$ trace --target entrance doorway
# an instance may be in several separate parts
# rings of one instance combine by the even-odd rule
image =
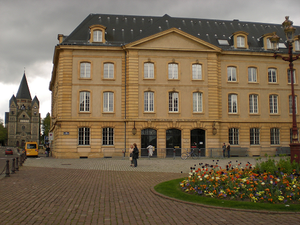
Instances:
[[[175,156],[181,156],[181,130],[177,129],[168,129],[170,130],[166,130],[166,156],[173,156],[174,153],[173,152],[175,148]]]
[[[205,149],[205,130],[201,129],[195,129],[191,130],[191,148]],[[201,156],[205,156],[205,150],[202,150],[201,152]]]
[[[141,131],[141,156],[148,156],[148,152],[147,148],[150,144],[151,145],[154,147],[155,151],[153,152],[153,156],[157,157],[157,131],[153,129],[145,129]]]

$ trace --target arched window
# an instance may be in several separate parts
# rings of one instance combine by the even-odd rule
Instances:
[[[104,73],[103,77],[107,79],[113,79],[114,77],[114,63],[104,63],[104,70],[103,75]]]
[[[145,62],[147,63],[144,63],[144,78],[147,79],[153,79],[154,77],[154,63],[149,62]]]
[[[93,33],[93,42],[102,42],[103,41],[102,36],[102,31],[100,30],[94,30]]]
[[[176,63],[169,63],[168,66],[168,78],[171,79],[178,79],[178,64]]]
[[[196,63],[192,65],[192,79],[195,80],[202,80],[202,66],[203,65]]]
[[[114,110],[114,93],[112,92],[104,92],[103,95],[103,111],[106,112],[113,112]]]
[[[203,110],[202,94],[201,92],[194,92],[193,95],[193,112],[202,112]]]
[[[144,112],[154,112],[154,92],[148,91],[149,92],[144,92]]]
[[[178,112],[179,110],[179,100],[178,93],[176,92],[169,92],[169,112]]]
[[[81,62],[80,65],[80,78],[90,78],[91,70],[91,63],[87,62]]]
[[[79,110],[81,112],[89,112],[90,108],[90,92],[82,91],[81,93],[80,91],[80,95]]]

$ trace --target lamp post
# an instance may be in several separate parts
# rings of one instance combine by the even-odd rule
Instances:
[[[298,140],[298,133],[296,117],[295,99],[294,86],[294,76],[293,61],[297,60],[299,58],[300,54],[295,56],[293,56],[293,46],[295,30],[297,30],[292,26],[293,22],[289,20],[288,16],[284,17],[286,18],[284,22],[282,23],[284,31],[286,35],[288,47],[288,55],[289,56],[285,57],[276,53],[276,51],[274,55],[275,59],[278,57],[282,58],[282,60],[289,62],[289,70],[291,79],[292,105],[292,119],[293,123],[292,130],[292,142],[290,143],[291,157],[291,163],[295,160],[298,164],[299,163],[300,153],[300,144]],[[273,45],[275,52],[278,48],[279,39],[280,39],[274,32],[273,35],[270,39]]]

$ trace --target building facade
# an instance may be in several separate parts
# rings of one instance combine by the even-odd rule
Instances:
[[[39,143],[40,131],[40,124],[39,101],[36,95],[33,100],[32,100],[27,81],[25,73],[24,73],[16,96],[12,96],[9,102],[9,112],[6,112],[5,116],[6,126],[8,129],[8,146],[24,147],[26,142],[33,141]]]
[[[275,33],[281,38],[279,52],[286,55],[285,35],[280,25],[248,22],[182,18],[176,18],[165,15],[160,17],[91,14],[68,36],[58,35],[59,44],[55,47],[52,76],[49,88],[52,92],[52,111],[51,130],[53,134],[52,148],[53,156],[59,158],[102,157],[128,148],[134,142],[142,149],[151,144],[158,150],[154,153],[160,158],[172,154],[174,147],[178,156],[185,149],[194,147],[207,149],[202,154],[207,156],[209,148],[221,148],[223,143],[230,143],[232,147],[248,148],[250,155],[260,155],[264,152],[275,153],[277,147],[289,146],[291,136],[290,131],[292,126],[291,93],[291,74],[288,68],[288,63],[273,57],[274,52],[269,38]],[[295,61],[293,75],[295,79],[295,94],[299,95],[299,63]],[[299,39],[294,40],[294,54],[300,53]],[[298,106],[296,97],[297,119],[299,114]]]

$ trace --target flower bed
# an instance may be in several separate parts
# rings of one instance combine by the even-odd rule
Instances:
[[[291,164],[288,158],[282,158],[277,162],[276,162],[270,158],[265,162],[257,163],[255,167],[248,163],[244,166],[236,160],[235,165],[231,162],[224,168],[218,167],[218,160],[212,165],[199,163],[199,168],[191,167],[191,171],[188,178],[182,181],[180,184],[182,190],[188,193],[217,198],[224,199],[243,200],[255,202],[284,203],[300,203],[300,186],[299,165],[295,163]]]

